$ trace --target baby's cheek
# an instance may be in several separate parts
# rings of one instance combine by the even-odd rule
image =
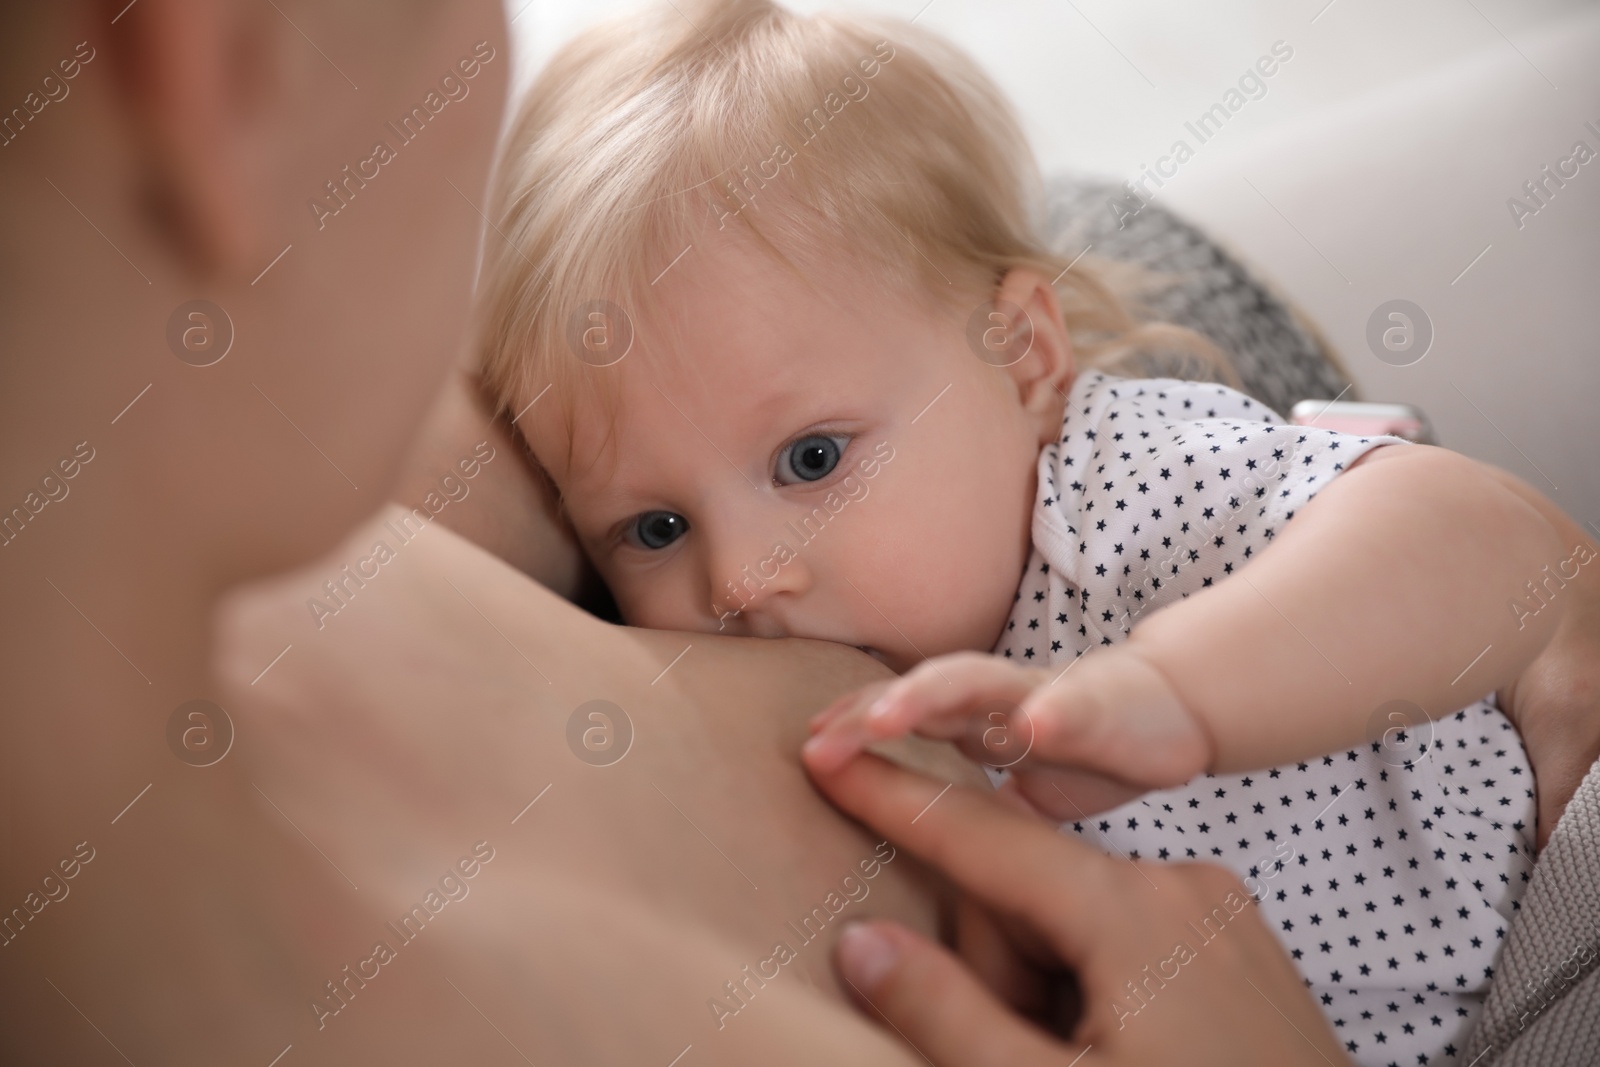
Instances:
[[[631,626],[653,629],[688,630],[702,629],[705,625],[706,613],[677,583],[630,576],[617,575],[610,578],[607,583],[625,623]]]
[[[1018,574],[1015,569],[996,567],[993,555],[973,554],[948,563],[942,572],[948,576],[939,593],[940,603],[927,605],[931,617],[936,620],[937,633],[930,635],[930,643],[939,647],[939,654],[960,651],[990,651],[996,642],[1015,595]]]
[[[894,537],[879,537],[872,551],[854,559],[852,581],[856,589],[844,584],[838,592],[866,635],[875,633],[892,646],[906,645],[927,658],[963,650],[988,651],[993,643],[982,644],[976,634],[985,627],[976,623],[992,615],[992,607],[983,606],[994,599],[993,567],[962,533],[925,517],[900,529]],[[1002,612],[1015,590],[1014,574],[1012,585],[1003,591]]]
[[[997,499],[965,509],[949,509],[946,520],[930,530],[929,542],[925,547],[920,569],[929,579],[919,583],[922,601],[914,609],[924,613],[928,642],[940,650],[926,649],[929,655],[960,651],[991,651],[1012,606],[1027,558],[1028,540],[1015,528]]]
[[[650,628],[663,628],[660,619],[663,613],[663,597],[651,597],[647,590],[625,579],[612,578],[606,582],[624,623],[631,626]]]

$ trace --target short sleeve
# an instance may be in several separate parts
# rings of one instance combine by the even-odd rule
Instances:
[[[1041,452],[1033,534],[1036,549],[1065,582],[1077,588],[1084,614],[1103,631],[1127,630],[1143,611],[1187,596],[1224,578],[1264,549],[1288,521],[1329,482],[1369,450],[1404,440],[1385,436],[1360,437],[1317,428],[1290,425],[1260,403],[1224,386],[1168,379],[1129,380],[1088,371],[1079,377],[1068,397],[1060,438]]]

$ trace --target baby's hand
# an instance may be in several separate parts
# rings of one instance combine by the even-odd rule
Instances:
[[[991,767],[1012,769],[1014,787],[1033,808],[1052,819],[1065,820],[1112,807],[1153,788],[1178,786],[1209,768],[1214,748],[1204,726],[1189,713],[1165,678],[1132,647],[1101,649],[1060,671],[1021,666],[987,654],[961,653],[928,660],[894,682],[876,684],[841,698],[811,721],[812,736],[803,749],[804,762],[819,774],[833,771],[874,742],[913,733],[954,742],[970,757]]]

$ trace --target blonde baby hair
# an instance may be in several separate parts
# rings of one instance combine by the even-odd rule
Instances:
[[[1198,358],[1227,374],[1226,357],[1199,335],[1173,325],[1137,322],[1126,301],[1140,282],[1108,265],[1069,261],[1041,243],[1035,228],[1041,191],[1038,169],[1012,109],[989,78],[959,49],[909,23],[835,14],[797,15],[765,0],[678,1],[587,30],[562,48],[534,81],[513,120],[491,192],[491,233],[480,287],[479,358],[484,380],[503,406],[527,402],[548,385],[564,412],[581,391],[604,397],[609,369],[576,357],[571,338],[601,300],[639,321],[652,280],[707,229],[737,229],[792,265],[776,248],[868,259],[888,282],[969,309],[989,299],[1008,270],[1027,266],[1052,279],[1082,367],[1107,367],[1157,349]]]

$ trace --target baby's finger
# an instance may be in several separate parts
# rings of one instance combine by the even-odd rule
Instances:
[[[866,709],[889,683],[878,682],[842,697],[812,721],[811,737],[802,745],[801,759],[817,773],[831,773],[862,752],[875,738],[869,735],[864,727]]]
[[[992,704],[990,709],[1003,715],[1012,712],[1046,677],[1042,671],[1017,666],[990,654],[964,653],[928,660],[898,680],[891,682],[881,696],[866,709],[866,729],[876,737],[896,736],[916,727],[921,729],[938,720],[963,720],[987,710],[981,705]],[[945,731],[943,736],[958,736],[963,730]]]
[[[803,747],[803,756],[811,769],[824,774],[837,769],[872,742],[900,737],[912,732],[940,740],[954,740],[966,733],[968,716],[989,714],[991,730],[1005,731],[1006,717],[1039,679],[1033,673],[983,654],[968,653],[928,660],[898,680],[889,682],[876,701],[854,700],[828,717],[820,730]]]
[[[878,739],[869,736],[862,727],[862,717],[858,709],[836,716],[824,729],[808,739],[802,746],[801,759],[815,773],[832,773],[866,749],[867,745]]]
[[[862,709],[871,704],[893,681],[886,680],[872,683],[842,695],[808,721],[808,733],[815,735],[840,716],[854,709]]]
[[[1179,785],[1205,770],[1211,763],[1212,742],[1197,720],[1190,714],[1165,678],[1140,656],[1125,648],[1092,655],[1053,682],[1034,689],[1013,717],[1013,731],[1030,740],[1029,762],[1074,767],[1099,772],[1124,783],[1150,788]]]

